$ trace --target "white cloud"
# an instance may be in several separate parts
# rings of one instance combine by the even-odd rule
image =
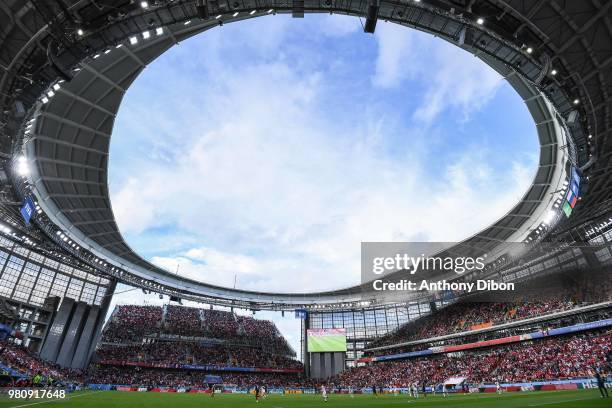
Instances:
[[[479,110],[489,102],[501,85],[503,80],[499,74],[472,55],[454,46],[452,52],[437,53],[435,56],[441,60],[446,60],[445,64],[440,64],[440,69],[432,73],[431,80],[432,86],[428,87],[424,100],[414,114],[415,118],[430,123],[446,110],[451,109],[459,110],[465,121],[472,112]]]
[[[372,79],[374,85],[383,88],[400,88],[406,86],[405,79],[420,77],[425,90],[414,114],[414,118],[429,123],[446,111],[457,110],[466,120],[471,113],[479,110],[489,102],[503,82],[501,76],[483,62],[472,55],[456,46],[427,34],[389,23],[377,26],[376,36],[378,48],[375,73]],[[411,99],[422,95],[408,94]]]
[[[378,44],[378,52],[376,62],[376,69],[372,81],[374,85],[383,88],[392,88],[400,86],[403,80],[409,77],[414,73],[416,62],[413,57],[413,53],[415,49],[415,33],[403,27],[396,24],[379,22],[375,34]]]

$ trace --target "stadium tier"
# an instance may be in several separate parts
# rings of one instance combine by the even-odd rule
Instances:
[[[127,306],[117,306],[104,330],[101,341],[105,344],[141,344],[147,340],[173,339],[180,338],[184,339],[193,338],[205,339],[217,343],[257,347],[269,353],[286,356],[295,356],[295,353],[273,323],[267,320],[260,320],[244,316],[238,316],[231,312],[170,305],[162,307],[125,305]]]
[[[415,340],[434,339],[461,332],[466,338],[471,333],[513,322],[515,327],[521,327],[520,322],[527,321],[534,323],[530,319],[537,317],[553,316],[560,312],[578,312],[591,305],[612,301],[612,284],[608,271],[590,272],[576,271],[561,277],[561,284],[553,287],[547,286],[548,277],[530,280],[530,288],[522,293],[510,302],[492,302],[485,296],[476,297],[449,305],[443,309],[405,324],[392,332],[369,343],[368,348],[373,349],[384,347],[387,353],[394,348],[390,346]],[[550,325],[550,319],[543,320],[544,324]]]
[[[436,386],[452,378],[464,378],[471,384],[502,382],[508,384],[584,377],[589,379],[594,368],[603,365],[612,345],[612,331],[608,329],[604,331],[559,338],[553,338],[521,344],[491,348],[481,352],[469,352],[462,355],[448,355],[404,360],[396,362],[379,363],[368,366],[351,369],[339,375],[334,381],[345,387],[351,386],[356,387],[378,386],[387,387],[405,387],[414,383]]]
[[[1,0],[0,9],[0,406],[21,407],[49,402],[75,407],[184,405],[239,406],[269,397],[275,407],[332,405],[337,396],[341,406],[397,406],[427,395],[431,408],[447,406],[514,407],[605,407],[612,375],[612,0],[423,0],[419,1],[251,0]],[[313,84],[328,81],[331,70],[346,71],[357,96],[344,95],[342,106],[369,100],[365,115],[351,118],[369,142],[345,138],[351,153],[370,148],[371,132],[385,133],[394,114],[379,108],[376,93],[384,91],[390,106],[414,107],[377,79],[399,83],[415,76],[428,84],[423,107],[404,117],[422,136],[426,160],[461,156],[458,148],[476,141],[464,176],[458,177],[451,166],[411,172],[418,187],[405,196],[376,198],[375,208],[363,198],[364,187],[349,185],[357,194],[325,193],[326,199],[349,203],[359,218],[333,213],[299,219],[304,236],[275,227],[272,212],[250,226],[236,212],[221,220],[206,211],[227,205],[230,199],[209,204],[167,187],[180,175],[170,174],[151,190],[173,210],[189,207],[188,220],[175,230],[171,213],[145,214],[144,182],[125,171],[115,171],[125,189],[119,219],[111,206],[109,154],[116,128],[139,129],[144,120],[156,123],[156,109],[175,109],[164,114],[192,122],[191,96],[175,92],[169,101],[158,81],[140,110],[120,109],[126,95],[148,66],[178,44],[184,44],[172,65],[209,59],[207,55],[189,56],[188,40],[257,17],[264,27],[307,15],[341,14],[367,35],[376,32],[378,19],[435,37],[475,58],[458,59],[442,74],[409,65],[421,43],[384,33],[374,39],[380,55],[364,53],[353,68],[330,57],[333,69],[317,71],[316,80],[303,87],[304,71],[292,76],[283,94],[326,112],[336,102],[316,99]],[[268,104],[269,82],[246,100],[232,101],[217,80],[239,77],[249,69],[220,69],[217,59],[233,42],[216,39],[205,47],[215,53],[217,78],[203,78],[200,89],[218,87],[224,94],[217,105],[220,126],[239,135],[288,137],[300,124],[282,114],[289,106]],[[480,93],[480,78],[469,72],[475,61],[491,74],[489,89],[505,86],[528,122],[524,128],[533,134],[532,174],[496,141],[509,133],[508,145],[523,144],[512,126],[514,106],[495,106],[485,113],[478,109],[494,100]],[[530,177],[521,196],[510,186],[492,186],[505,200],[472,194],[481,173],[502,171],[484,160],[494,150],[503,157],[512,179]],[[155,232],[162,243],[138,254],[125,240],[117,220],[142,218],[156,218],[142,230]],[[432,213],[428,202],[422,200],[423,214],[406,210],[402,217],[420,231],[410,231],[385,204],[419,200],[432,184],[443,186],[432,202],[453,208],[444,219]],[[293,269],[317,246],[320,284],[336,282],[353,273],[350,285],[332,290],[309,287],[307,278],[295,272],[312,269],[307,262]],[[309,66],[315,51],[284,53],[280,46],[266,48],[265,65]],[[330,41],[363,35],[340,25],[294,36],[326,49]],[[177,148],[169,162],[187,155],[206,168],[209,153],[178,145],[172,130],[162,125],[165,147]],[[420,151],[409,144],[418,139],[393,130],[388,149],[395,169],[399,152]],[[214,163],[240,164],[256,150],[278,151],[258,141],[244,144],[242,157],[231,149]],[[477,106],[479,124],[445,124],[455,111],[439,108],[443,101],[466,112]],[[457,236],[456,242],[369,242],[379,238],[447,236]],[[269,121],[260,133],[234,117],[228,106],[246,106],[253,123]],[[353,133],[343,119],[330,114],[323,122],[333,124],[333,133]],[[459,177],[459,201],[436,177],[448,171],[452,187]],[[440,143],[441,123],[466,140]],[[355,180],[364,178],[370,168],[348,159]],[[193,185],[192,192],[234,187],[226,180],[213,186]],[[279,170],[279,181],[267,175],[264,184],[276,190],[287,175]],[[317,144],[312,155],[342,163]],[[335,243],[326,233],[338,224],[346,228]],[[372,160],[387,187],[387,163]],[[234,207],[255,212],[259,207],[246,198]],[[370,112],[385,112],[379,124],[370,129]],[[294,200],[310,205],[311,185]],[[76,392],[68,397],[55,393],[38,402],[40,391]],[[256,261],[233,266],[229,260],[247,255]],[[194,218],[215,220],[182,231]],[[251,183],[249,171],[234,179],[230,183]],[[305,104],[292,113],[306,124]],[[125,110],[133,126],[116,125]],[[290,167],[301,167],[292,154],[283,153]],[[266,268],[292,282],[283,287]],[[434,120],[424,121],[423,110],[437,110]],[[223,286],[214,276],[233,279],[234,285]],[[132,141],[134,158],[146,150]],[[487,207],[500,208],[499,214],[479,213]],[[173,267],[187,256],[188,270]],[[160,157],[156,140],[148,157]],[[360,259],[343,259],[360,248]],[[182,247],[187,242],[203,246],[199,249]],[[247,283],[237,284],[244,268]],[[248,84],[267,77],[258,73]],[[198,133],[205,127],[193,119]],[[311,186],[325,186],[324,177]],[[181,122],[180,137],[189,126]],[[287,219],[302,218],[298,210]],[[287,205],[275,196],[274,205]]]

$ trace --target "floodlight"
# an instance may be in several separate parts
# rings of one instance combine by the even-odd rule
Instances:
[[[549,226],[554,219],[556,214],[556,212],[552,210],[549,210],[543,220],[543,223]]]

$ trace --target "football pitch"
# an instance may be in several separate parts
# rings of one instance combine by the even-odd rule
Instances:
[[[372,395],[331,395],[326,404],[319,395],[270,395],[257,404],[253,396],[234,394],[217,395],[213,398],[206,394],[149,393],[105,391],[86,391],[70,394],[65,400],[11,400],[4,396],[0,397],[0,408],[44,407],[89,408],[107,407],[112,408],[130,408],[134,407],[151,408],[169,408],[246,407],[251,406],[275,408],[338,407],[344,408],[391,407],[457,407],[502,408],[535,407],[553,408],[558,407],[569,408],[612,407],[612,399],[601,399],[598,390],[531,392],[504,394],[500,396],[493,394],[453,395],[446,398],[439,396],[414,399],[406,395],[395,396],[389,395],[376,397]]]

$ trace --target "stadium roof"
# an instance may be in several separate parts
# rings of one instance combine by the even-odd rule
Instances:
[[[610,134],[612,51],[612,3],[593,0],[574,2],[547,0],[530,2],[494,0],[436,1],[381,1],[376,13],[366,11],[368,2],[336,1],[229,1],[161,0],[145,2],[122,0],[32,0],[25,2],[16,0],[0,3],[1,48],[0,52],[3,152],[12,166],[12,182],[19,196],[33,195],[42,211],[36,222],[46,234],[70,252],[123,281],[157,291],[198,300],[272,308],[314,304],[363,301],[360,286],[338,291],[300,294],[272,294],[229,289],[180,277],[145,261],[126,244],[116,224],[108,194],[107,173],[109,147],[114,121],[125,92],[143,69],[166,50],[183,40],[224,23],[276,13],[292,13],[295,18],[307,13],[335,12],[368,18],[369,24],[377,18],[429,32],[472,52],[503,75],[524,100],[536,124],[540,143],[539,167],[530,189],[507,215],[452,250],[502,251],[504,242],[531,242],[551,231],[563,231],[609,213],[612,196],[612,145]],[[572,216],[565,221],[558,205],[572,166],[582,169],[584,185],[581,199]],[[25,178],[13,171],[19,156],[25,155],[31,172]]]

